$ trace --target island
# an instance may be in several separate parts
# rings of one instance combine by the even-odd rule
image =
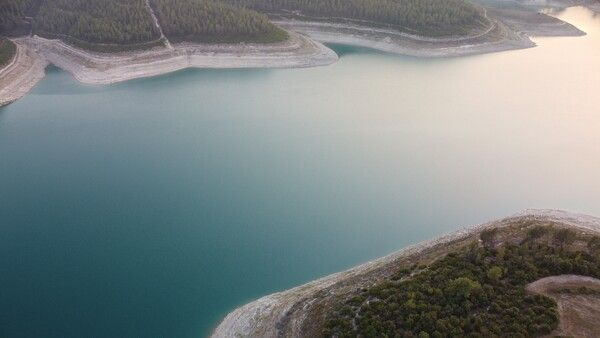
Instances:
[[[464,336],[482,337],[493,336],[543,336],[548,335],[592,337],[600,335],[600,328],[597,324],[600,317],[600,218],[555,210],[529,210],[506,218],[463,229],[451,234],[406,248],[390,255],[292,289],[267,296],[245,305],[228,314],[213,333],[213,337],[257,336],[266,337],[431,337]]]
[[[577,28],[540,12],[539,1],[517,0],[509,3],[499,0],[282,0],[9,0],[0,3],[0,36],[5,36],[3,46],[15,45],[12,52],[7,50],[2,57],[12,61],[0,63],[0,105],[8,104],[23,96],[43,77],[45,66],[52,64],[69,72],[80,82],[91,84],[105,84],[162,74],[186,68],[310,67],[329,65],[339,58],[325,43],[335,43],[367,47],[391,53],[423,57],[443,57],[467,55],[533,47],[530,36],[575,36],[585,34]],[[584,5],[597,10],[597,0],[558,0],[551,5],[561,7]]]

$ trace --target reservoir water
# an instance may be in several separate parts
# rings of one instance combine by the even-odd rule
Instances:
[[[332,66],[311,69],[191,70],[103,87],[78,84],[68,73],[49,67],[46,78],[25,98],[0,110],[0,337],[194,337],[206,335],[227,312],[248,301],[372,259],[405,246],[465,226],[509,215],[527,208],[558,208],[600,216],[600,17],[580,7],[555,14],[589,33],[577,38],[536,38],[537,48],[471,57],[429,60],[395,56],[352,47],[334,46],[342,58]]]

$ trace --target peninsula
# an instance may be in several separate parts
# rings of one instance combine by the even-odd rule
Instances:
[[[423,0],[351,0],[342,2],[334,0],[285,1],[280,0],[119,0],[10,0],[0,5],[0,36],[5,36],[0,51],[0,105],[8,104],[23,96],[43,77],[45,67],[51,63],[69,72],[79,81],[92,84],[104,84],[157,75],[189,67],[211,68],[278,67],[309,67],[329,65],[339,57],[322,43],[338,43],[367,47],[393,53],[424,57],[442,57],[486,53],[535,46],[528,36],[573,36],[585,34],[573,26],[539,12],[538,4],[519,0],[507,7],[505,1]],[[593,9],[597,0],[578,0]]]
[[[510,217],[460,230],[451,234],[406,248],[390,255],[295,288],[258,299],[231,312],[214,331],[213,337],[254,336],[270,337],[331,336],[398,336],[443,337],[442,332],[458,336],[492,336],[496,335],[523,336],[561,335],[572,336],[598,336],[600,332],[596,324],[600,316],[600,218],[552,210],[528,210]]]

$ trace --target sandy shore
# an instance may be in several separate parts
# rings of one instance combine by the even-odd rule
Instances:
[[[8,104],[22,97],[40,80],[45,76],[45,69],[47,62],[33,51],[21,45],[17,44],[16,54],[11,63],[0,70],[0,106]]]
[[[210,44],[176,44],[169,48],[159,48],[143,51],[116,53],[96,53],[73,47],[59,40],[52,40],[39,37],[26,37],[13,40],[18,44],[34,50],[49,62],[69,72],[80,82],[91,84],[106,84],[163,74],[186,68],[287,68],[323,66],[335,62],[338,58],[334,52],[320,43],[295,33],[290,33],[290,38],[283,43],[271,44],[236,44],[232,45]]]
[[[315,304],[324,299],[346,294],[362,287],[367,286],[391,274],[399,264],[427,254],[436,250],[475,235],[487,228],[508,226],[516,222],[527,221],[551,222],[579,229],[587,232],[600,233],[600,219],[590,216],[575,214],[554,210],[528,210],[507,218],[459,230],[453,233],[403,249],[392,254],[358,266],[345,271],[328,276],[289,290],[269,295],[242,306],[229,313],[213,332],[213,337],[244,337],[251,336],[270,337],[283,336],[296,337],[305,335],[307,331],[314,327],[311,323],[311,318],[307,319],[307,309],[314,308]]]

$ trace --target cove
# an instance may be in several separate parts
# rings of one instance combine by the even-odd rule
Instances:
[[[108,86],[81,86],[68,74],[51,67],[45,79],[25,98],[0,110],[0,335],[12,337],[157,337],[191,337],[208,335],[217,322],[235,307],[253,299],[367,261],[416,242],[472,224],[508,215],[526,208],[558,208],[600,216],[600,97],[597,93],[600,58],[600,18],[581,8],[572,8],[556,15],[588,33],[584,38],[536,38],[537,48],[461,58],[423,59],[393,56],[347,46],[333,46],[342,58],[332,66],[307,69],[190,70]]]

